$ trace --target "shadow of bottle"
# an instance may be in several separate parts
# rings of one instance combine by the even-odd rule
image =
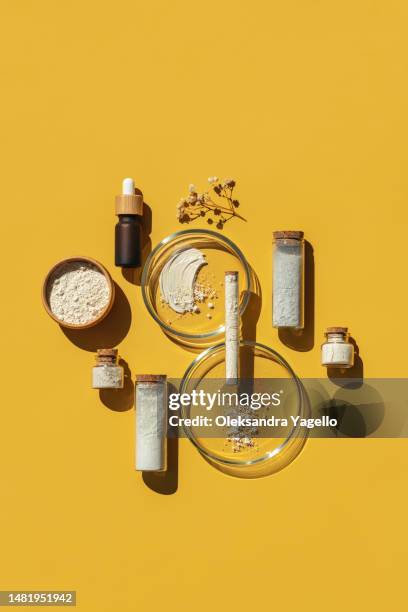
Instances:
[[[142,473],[143,482],[153,491],[162,495],[171,495],[177,492],[178,486],[178,458],[179,450],[178,427],[170,425],[167,420],[167,470],[162,472],[146,471]],[[177,391],[176,387],[168,382],[168,394],[172,393]]]
[[[257,326],[262,306],[262,292],[259,280],[254,271],[252,271],[252,281],[253,291],[249,291],[249,299],[248,304],[241,318],[241,334],[242,340],[247,341],[256,342],[257,334]],[[253,347],[240,347],[239,358],[239,366],[240,378],[250,382],[254,377],[254,354]]]
[[[86,329],[71,329],[60,326],[63,333],[71,342],[81,349],[93,352],[101,348],[112,348],[118,345],[127,334],[131,324],[132,315],[130,305],[122,289],[115,283],[115,300],[111,311],[101,322],[93,327]]]
[[[152,229],[152,208],[145,202],[143,202],[143,211],[141,227],[141,265],[137,268],[122,268],[122,275],[127,281],[140,287],[141,283],[142,272],[146,261],[152,249],[152,244],[150,236]]]
[[[124,385],[123,389],[100,389],[99,394],[101,402],[109,409],[118,412],[123,412],[131,409],[134,404],[134,386],[131,375],[131,372],[127,362],[123,358],[119,358],[119,363],[124,369]]]
[[[331,429],[338,436],[357,438],[365,437],[376,431],[380,426],[384,418],[385,408],[380,395],[376,390],[364,383],[364,364],[360,354],[359,348],[354,338],[350,336],[349,341],[354,347],[354,364],[352,368],[327,368],[327,376],[333,384],[340,388],[333,398],[322,404],[320,411],[322,415],[335,419],[338,424]],[[359,389],[358,395],[354,392]],[[353,396],[348,392],[353,391]]]
[[[310,242],[305,241],[305,263],[304,286],[305,295],[304,300],[305,313],[304,314],[304,328],[301,330],[295,330],[282,328],[278,330],[278,335],[281,342],[290,348],[302,352],[306,352],[312,350],[314,346],[315,326],[315,269],[313,248]]]
[[[345,384],[337,392],[332,399],[328,401],[322,406],[321,413],[337,420],[337,424],[332,428],[338,437],[361,438],[367,437],[375,433],[380,427],[384,419],[385,413],[385,407],[382,399],[377,390],[366,384],[357,388],[353,384],[352,380],[349,385]]]

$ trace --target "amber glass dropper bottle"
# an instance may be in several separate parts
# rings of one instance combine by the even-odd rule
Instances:
[[[115,203],[115,211],[119,218],[115,228],[115,265],[119,267],[130,268],[136,268],[141,266],[142,219],[143,207],[143,196],[140,191],[135,191],[134,179],[128,178],[124,178],[122,185],[122,194],[116,196]]]

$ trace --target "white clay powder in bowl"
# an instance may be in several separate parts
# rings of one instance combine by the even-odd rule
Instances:
[[[45,281],[45,287],[44,304],[49,314],[62,325],[69,327],[89,327],[100,321],[109,311],[113,302],[114,285],[107,271],[99,263],[84,259],[68,259],[55,266],[50,272]]]

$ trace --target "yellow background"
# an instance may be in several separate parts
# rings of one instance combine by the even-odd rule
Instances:
[[[282,352],[300,376],[320,376],[319,347],[325,325],[348,324],[360,347],[365,376],[406,376],[406,254],[408,130],[407,110],[408,4],[402,0],[191,1],[185,0],[45,1],[4,0],[1,7],[0,66],[1,83],[2,298],[1,507],[0,589],[77,589],[79,609],[91,612],[143,610],[252,610],[262,608],[326,610],[403,609],[406,595],[407,443],[401,440],[310,441],[289,468],[263,480],[247,481],[230,478],[211,468],[185,440],[180,443],[178,491],[166,497],[151,490],[133,469],[134,411],[110,411],[89,386],[93,354],[72,344],[42,308],[39,295],[43,276],[54,262],[69,255],[88,254],[105,263],[131,303],[133,324],[119,349],[134,373],[152,371],[181,376],[193,355],[166,339],[144,308],[139,288],[127,281],[113,265],[113,199],[124,176],[134,176],[153,212],[152,244],[178,228],[174,206],[191,181],[203,187],[208,175],[233,176],[238,182],[237,194],[248,223],[232,220],[224,232],[240,246],[259,275],[264,293],[257,338]],[[316,267],[316,335],[314,350],[300,354],[281,344],[271,324],[271,240],[273,229],[302,228],[314,247]]]

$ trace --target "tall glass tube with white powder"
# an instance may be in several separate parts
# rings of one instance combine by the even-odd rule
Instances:
[[[304,329],[304,235],[302,231],[278,231],[273,234],[274,238],[273,249],[273,327],[278,328]]]
[[[136,380],[136,447],[135,466],[137,471],[166,471],[167,455],[167,380],[165,375],[137,375]]]
[[[238,383],[240,329],[239,328],[239,275],[237,271],[227,271],[225,274],[225,325],[226,363],[226,384],[234,385]]]

